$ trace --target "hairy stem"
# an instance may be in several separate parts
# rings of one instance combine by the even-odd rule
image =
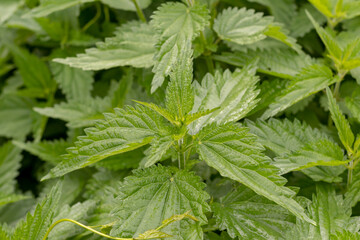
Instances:
[[[132,238],[125,238],[113,237],[109,235],[105,234],[94,229],[81,223],[71,219],[68,219],[64,218],[66,219],[61,219],[52,224],[46,233],[43,239],[44,240],[46,240],[52,229],[58,224],[62,222],[70,222],[75,224],[92,232],[101,236],[109,239],[122,240],[135,240]]]
[[[137,1],[138,0],[132,0],[132,1],[135,6],[137,13],[137,14],[139,18],[142,22],[146,23],[147,21],[143,13],[143,12],[140,7]]]

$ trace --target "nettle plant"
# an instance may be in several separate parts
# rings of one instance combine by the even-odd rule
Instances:
[[[360,69],[360,0],[284,0],[273,1],[257,0],[239,1],[217,0],[161,1],[141,0],[7,0],[0,2],[0,136],[0,240],[93,239],[181,239],[185,240],[270,239],[360,239]]]

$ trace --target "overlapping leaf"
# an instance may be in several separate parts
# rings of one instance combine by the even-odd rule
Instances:
[[[261,239],[265,240],[272,239],[280,239],[285,231],[289,228],[293,227],[294,218],[291,215],[287,210],[263,197],[256,195],[253,191],[243,186],[225,196],[221,203],[213,203],[212,206],[217,222],[221,230],[226,229],[229,234],[232,238],[238,237],[241,239]]]
[[[294,104],[307,97],[317,92],[334,83],[337,80],[333,76],[331,69],[324,65],[319,65],[315,64],[305,68],[294,78],[282,92],[275,102],[269,105],[269,107],[262,116],[263,120],[273,116],[289,107]]]
[[[138,22],[130,22],[123,25],[115,32],[115,36],[111,38],[107,38],[104,42],[98,43],[96,48],[91,48],[86,50],[86,53],[77,55],[77,57],[72,57],[64,59],[55,59],[54,61],[72,66],[73,67],[81,68],[85,70],[97,70],[106,69],[119,66],[124,66],[128,65],[139,68],[145,67],[149,67],[153,65],[153,57],[155,52],[155,48],[154,46],[156,42],[155,33],[153,28],[147,24]]]
[[[236,70],[232,74],[228,69],[222,74],[216,71],[215,75],[207,74],[202,81],[201,85],[194,81],[195,97],[195,102],[192,111],[193,113],[209,109],[220,108],[213,112],[194,121],[189,127],[192,133],[196,133],[203,127],[214,122],[219,123],[234,122],[244,117],[255,107],[258,100],[256,97],[260,92],[255,88],[259,78],[255,75],[256,68],[251,64],[240,70]]]
[[[248,187],[258,194],[263,196],[275,202],[281,206],[287,209],[296,216],[309,222],[314,222],[304,213],[304,209],[293,199],[295,192],[283,186],[286,180],[278,175],[278,169],[270,164],[270,159],[262,153],[262,146],[256,142],[256,137],[248,133],[248,129],[232,123],[218,126],[213,124],[205,128],[199,133],[197,149],[201,158],[210,166],[218,170],[221,175],[237,181]]]
[[[69,153],[62,162],[53,169],[44,179],[61,176],[67,173],[94,163],[111,156],[135,149],[150,143],[154,136],[166,132],[166,126],[163,118],[152,110],[138,105],[136,108],[128,107],[125,109],[115,109],[115,113],[109,113],[105,114],[105,120],[101,120],[96,123],[95,127],[85,129],[86,136],[80,137],[76,143],[76,146],[68,149]]]
[[[119,195],[116,200],[117,206],[113,214],[119,219],[112,229],[111,234],[121,237],[135,237],[139,234],[148,230],[153,229],[160,225],[163,220],[176,214],[180,214],[190,210],[192,214],[200,221],[198,223],[191,220],[183,220],[172,224],[163,229],[163,231],[174,236],[168,239],[190,239],[188,240],[202,239],[202,231],[200,226],[207,222],[205,212],[210,211],[207,201],[209,197],[207,193],[203,190],[204,185],[196,175],[184,170],[178,170],[174,168],[168,168],[160,166],[135,171],[133,176],[125,178],[125,181],[118,191]]]
[[[196,3],[191,6],[187,6],[181,3],[165,3],[159,7],[152,17],[151,26],[156,29],[159,35],[157,51],[154,58],[155,60],[155,64],[153,70],[155,74],[152,84],[152,92],[162,85],[165,76],[169,75],[175,64],[183,47],[196,37],[204,28],[208,23],[208,11],[205,5],[203,5]]]

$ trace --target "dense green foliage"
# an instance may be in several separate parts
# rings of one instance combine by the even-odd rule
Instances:
[[[185,0],[181,1],[121,0],[0,0],[0,240],[34,240],[167,239],[171,240],[290,239],[360,240],[360,96],[360,0]]]

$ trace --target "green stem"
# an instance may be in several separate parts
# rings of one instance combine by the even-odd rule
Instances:
[[[147,21],[143,13],[143,12],[140,7],[137,1],[138,0],[132,0],[132,1],[135,6],[137,13],[137,14],[139,18],[142,22],[146,23]]]
[[[96,4],[96,13],[94,17],[80,30],[83,32],[84,32],[91,26],[100,18],[101,14],[101,6],[100,4]]]
[[[106,5],[103,5],[104,17],[106,22],[110,22],[110,18],[109,9]]]
[[[85,225],[81,224],[81,223],[71,219],[61,219],[52,224],[46,233],[43,239],[44,240],[46,240],[52,229],[58,224],[65,221],[74,223],[75,224],[92,232],[101,236],[109,239],[122,240],[135,240],[132,238],[123,238],[113,237],[109,235],[105,234]]]

